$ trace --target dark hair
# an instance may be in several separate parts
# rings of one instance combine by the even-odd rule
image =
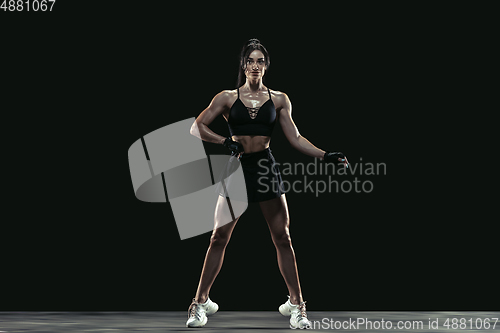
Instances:
[[[270,63],[270,59],[269,54],[265,47],[262,45],[258,39],[253,38],[248,41],[243,47],[240,56],[240,60],[238,76],[237,84],[236,88],[238,88],[244,84],[246,78],[245,74],[245,70],[247,65],[247,60],[250,54],[255,50],[260,50],[264,54],[266,70],[269,68]]]

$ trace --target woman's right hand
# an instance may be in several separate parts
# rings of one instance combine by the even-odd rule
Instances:
[[[229,137],[227,138],[226,138],[223,144],[226,147],[231,151],[231,155],[234,156],[238,156],[242,154],[244,149],[241,143],[234,141]]]

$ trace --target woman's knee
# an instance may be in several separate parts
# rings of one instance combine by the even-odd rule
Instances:
[[[291,245],[291,238],[289,233],[287,232],[289,231],[284,231],[273,235],[273,241],[276,247],[290,247]]]
[[[213,246],[226,246],[228,243],[230,238],[230,234],[229,233],[217,231],[219,229],[216,229],[212,234],[210,241],[210,245]]]

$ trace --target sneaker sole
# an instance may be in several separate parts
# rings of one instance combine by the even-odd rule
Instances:
[[[299,325],[294,325],[290,323],[290,328],[295,329],[308,329],[312,326],[310,324],[302,326],[303,325],[297,324]]]
[[[208,321],[206,317],[205,317],[203,321],[200,325],[196,325],[186,324],[186,327],[191,328],[199,328],[205,326],[207,322]]]

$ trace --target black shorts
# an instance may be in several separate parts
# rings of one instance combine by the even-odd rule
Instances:
[[[252,153],[244,153],[240,159],[245,180],[248,202],[258,202],[272,199],[281,196],[284,192],[283,187],[283,183],[279,168],[269,147],[264,150]]]
[[[221,197],[227,197],[227,193],[232,193],[230,199],[241,202],[240,195],[245,195],[244,191],[239,193],[234,187],[243,183],[234,180],[234,173],[240,165],[244,177],[244,181],[246,189],[246,202],[259,202],[279,197],[284,193],[282,180],[279,168],[269,148],[261,151],[252,153],[243,153],[238,164],[236,157],[232,156],[222,169],[222,171],[216,180],[218,184],[216,191]],[[234,195],[235,191],[239,195]]]

